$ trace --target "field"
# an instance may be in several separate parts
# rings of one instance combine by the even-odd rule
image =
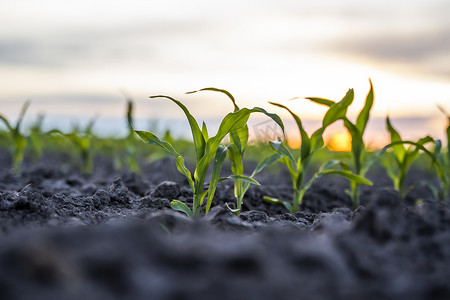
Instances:
[[[282,136],[277,140],[256,144],[248,140],[247,119],[252,114],[263,114],[285,131],[283,120],[277,115],[260,108],[240,108],[231,94],[223,90],[208,88],[198,92],[219,93],[233,102],[234,110],[225,116],[217,132],[209,132],[206,124],[199,124],[182,102],[167,96],[155,96],[152,101],[171,101],[186,114],[192,133],[192,139],[173,139],[170,134],[145,131],[133,127],[133,102],[129,100],[125,117],[129,125],[129,135],[118,138],[98,137],[92,133],[93,123],[84,128],[76,128],[71,132],[43,131],[40,123],[26,130],[20,128],[28,103],[16,124],[2,117],[5,125],[0,135],[0,289],[3,299],[254,299],[450,299],[450,210],[449,199],[450,155],[448,142],[426,137],[417,141],[404,141],[388,117],[385,124],[392,140],[383,148],[369,152],[362,139],[374,100],[372,87],[355,122],[347,118],[347,109],[353,102],[353,89],[339,101],[311,97],[307,100],[329,107],[321,126],[311,134],[303,129],[301,116],[280,104],[272,104],[286,110],[296,123],[302,142],[298,149],[292,149]],[[350,152],[336,152],[325,147],[322,135],[326,127],[338,121],[343,122],[352,137]],[[450,127],[442,129],[450,136]]]

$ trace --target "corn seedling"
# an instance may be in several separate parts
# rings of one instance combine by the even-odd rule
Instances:
[[[29,132],[29,142],[31,153],[32,156],[34,161],[36,161],[40,159],[43,153],[44,140],[43,138],[45,134],[42,129],[42,125],[44,120],[44,115],[40,114],[37,119],[35,123],[30,127]]]
[[[364,106],[358,115],[356,123],[353,123],[346,117],[347,109],[352,103],[354,98],[354,92],[351,88],[346,95],[341,101],[340,108],[336,119],[342,119],[345,127],[346,127],[352,138],[351,146],[351,150],[353,161],[353,173],[362,177],[363,178],[375,160],[371,159],[367,159],[366,147],[363,138],[364,133],[369,119],[370,113],[374,100],[374,95],[372,82],[369,78],[370,85],[370,89],[366,97]],[[353,208],[356,208],[359,204],[359,185],[361,184],[356,181],[350,181],[350,185],[351,189],[348,193],[352,200]],[[338,104],[330,100],[322,98],[308,97],[307,99],[319,104],[330,107],[330,108]],[[329,121],[324,121],[324,125],[329,123]],[[349,167],[342,165],[346,169],[350,169]]]
[[[431,185],[427,185],[433,193],[436,199],[444,200],[448,199],[450,190],[450,114],[448,114],[442,106],[438,106],[439,110],[445,115],[448,121],[446,132],[447,146],[445,150],[440,140],[435,140],[434,143],[435,145],[433,153],[434,157],[436,161],[436,169],[438,177],[440,180],[440,185],[441,189],[440,193],[435,187]]]
[[[243,179],[244,173],[244,154],[247,146],[249,135],[248,125],[246,125],[230,132],[230,143],[227,147],[228,158],[231,160],[231,170],[233,174],[227,178],[222,178],[218,180],[229,179],[229,178],[234,179],[234,191],[236,199],[236,208],[231,208],[227,203],[227,207],[238,216],[241,212],[244,196],[251,184],[260,185],[253,177],[260,172],[266,167],[270,165],[279,159],[282,155],[276,154],[270,155],[257,164],[257,166],[249,177]],[[214,88],[205,88],[198,91],[189,92],[189,94],[201,91],[212,91],[225,94],[232,102],[234,106],[234,112],[240,111],[232,94],[225,90]],[[280,118],[275,114],[271,114],[261,110],[264,113],[277,123],[284,132],[284,126]],[[210,200],[211,195],[208,195],[208,200]],[[212,200],[207,202],[209,203],[213,200]]]
[[[20,131],[21,125],[25,114],[30,104],[30,101],[26,101],[22,107],[17,121],[14,127],[11,123],[10,123],[7,118],[0,114],[0,118],[6,127],[10,137],[12,140],[11,146],[12,164],[12,171],[17,174],[20,170],[20,165],[23,161],[25,149],[27,142],[26,138]]]
[[[412,163],[419,156],[419,150],[421,150],[425,153],[436,163],[436,159],[432,153],[423,146],[427,143],[434,142],[432,138],[428,136],[416,142],[402,140],[401,136],[391,123],[389,117],[386,118],[386,123],[390,136],[391,142],[378,152],[376,156],[380,158],[381,163],[389,176],[392,180],[395,188],[399,193],[401,199],[404,199],[408,193],[414,186],[405,187],[405,180]],[[381,155],[392,147],[392,156]],[[404,147],[409,144],[408,148]]]
[[[450,167],[449,162],[447,157],[446,159],[446,154],[443,150],[442,142],[439,140],[434,140],[435,145],[433,153],[436,160],[436,169],[438,177],[440,180],[440,185],[441,189],[440,193],[432,184],[427,184],[427,187],[433,192],[435,199],[445,200],[448,199],[450,190]]]
[[[126,111],[125,119],[128,129],[128,133],[125,137],[120,140],[121,144],[124,148],[124,151],[121,151],[120,155],[115,155],[114,160],[115,168],[119,170],[126,169],[133,172],[137,173],[141,172],[138,161],[137,148],[137,141],[135,133],[133,129],[134,120],[133,119],[133,110],[134,106],[133,101],[130,97],[127,96]]]
[[[269,202],[282,204],[292,213],[298,211],[304,195],[311,186],[314,181],[324,175],[329,174],[338,174],[349,179],[352,185],[363,184],[371,184],[371,182],[361,176],[351,173],[348,168],[341,170],[330,169],[336,165],[346,166],[335,161],[327,163],[321,167],[305,185],[303,184],[306,170],[312,157],[315,152],[324,146],[323,135],[324,130],[330,125],[341,118],[345,117],[347,109],[353,100],[353,90],[350,90],[344,98],[339,103],[327,102],[330,108],[325,115],[323,121],[322,126],[309,137],[307,133],[304,129],[300,118],[287,107],[277,103],[270,102],[271,104],[284,109],[288,111],[294,119],[300,132],[301,142],[300,152],[297,158],[291,152],[288,146],[279,139],[274,142],[270,142],[271,146],[278,154],[282,155],[280,162],[287,166],[291,177],[294,192],[292,205],[288,202],[266,196],[263,199]]]
[[[64,136],[70,140],[75,147],[79,154],[81,161],[80,169],[84,173],[88,173],[92,172],[93,168],[94,152],[93,144],[94,135],[92,129],[96,121],[96,116],[89,121],[84,130],[78,129],[80,128],[75,128],[72,132],[68,133],[64,133],[58,130],[53,130],[49,133],[55,133],[60,134]]]
[[[442,200],[448,199],[450,191],[450,114],[441,106],[437,106],[446,117],[447,119],[446,138],[447,140],[446,157],[443,151],[438,151],[439,154],[438,161],[441,171],[437,173],[440,174],[442,185]]]
[[[176,210],[181,211],[194,218],[199,216],[200,208],[204,201],[206,195],[208,194],[208,199],[206,207],[206,214],[210,208],[214,193],[218,182],[221,169],[226,156],[227,147],[221,144],[222,141],[228,134],[245,126],[251,113],[258,112],[267,113],[263,109],[256,107],[252,109],[245,108],[239,109],[232,113],[227,114],[222,120],[215,136],[210,137],[205,123],[203,122],[201,130],[196,120],[190,113],[188,109],[180,101],[168,96],[157,95],[149,98],[164,98],[173,102],[182,109],[188,120],[191,129],[195,151],[195,159],[196,165],[194,175],[186,168],[184,159],[174,148],[169,142],[160,140],[157,136],[150,132],[135,130],[138,135],[145,143],[161,147],[171,155],[175,160],[178,171],[185,176],[193,193],[193,199],[192,210],[183,202],[176,200],[171,201],[171,207]],[[204,192],[204,186],[208,168],[213,162],[212,172],[208,189]],[[232,175],[236,178],[252,182],[253,179],[244,176]]]

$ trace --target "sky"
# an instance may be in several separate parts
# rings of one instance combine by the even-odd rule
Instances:
[[[100,130],[112,131],[125,126],[121,121],[125,108],[124,91],[136,101],[135,115],[140,121],[156,120],[181,132],[183,114],[172,104],[163,100],[150,100],[147,96],[163,94],[182,100],[198,119],[216,120],[232,110],[232,104],[222,96],[211,92],[188,95],[183,93],[206,87],[215,87],[230,90],[241,107],[260,106],[281,114],[287,120],[285,112],[270,106],[267,101],[279,102],[288,106],[313,127],[325,113],[325,109],[300,98],[312,96],[340,100],[350,88],[354,88],[356,96],[349,113],[354,116],[361,108],[369,88],[369,77],[374,82],[375,104],[369,129],[372,135],[385,134],[384,119],[388,114],[405,137],[418,138],[428,134],[441,138],[447,121],[435,106],[440,105],[450,110],[450,1],[446,0],[365,0],[319,0],[315,1],[287,0],[206,1],[202,0],[128,1],[100,0],[56,1],[1,0],[0,5],[0,113],[14,119],[25,99],[31,99],[28,121],[44,112],[47,124],[65,126],[97,116]]]

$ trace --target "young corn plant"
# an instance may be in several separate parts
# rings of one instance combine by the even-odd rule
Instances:
[[[260,185],[253,177],[265,168],[281,158],[281,155],[277,154],[270,155],[258,163],[251,175],[243,179],[244,173],[244,155],[247,145],[249,137],[249,130],[247,124],[244,126],[230,132],[230,142],[227,146],[228,157],[231,162],[231,170],[233,174],[227,178],[234,179],[234,192],[236,199],[236,208],[232,208],[227,204],[228,209],[237,215],[241,213],[244,196],[251,184]],[[205,88],[197,91],[189,92],[188,94],[204,91],[211,91],[225,94],[232,102],[234,106],[234,112],[240,111],[237,105],[234,97],[226,90],[214,88]],[[284,133],[284,126],[279,116],[262,111],[278,124]]]
[[[448,199],[450,190],[450,167],[448,157],[446,159],[446,154],[443,150],[442,142],[439,140],[434,140],[435,145],[433,153],[436,160],[436,169],[438,177],[440,180],[440,186],[441,190],[440,191],[430,184],[427,184],[427,187],[432,191],[435,198],[443,201]],[[448,143],[447,145],[447,152],[448,150]]]
[[[366,151],[366,147],[363,138],[364,133],[370,116],[370,112],[374,101],[374,94],[372,81],[369,78],[370,89],[366,97],[364,106],[358,115],[356,122],[354,123],[349,120],[346,115],[348,106],[352,104],[354,96],[352,88],[341,101],[342,109],[338,118],[343,120],[345,126],[352,138],[351,146],[351,151],[353,163],[353,173],[362,177],[363,178],[374,162],[374,159],[368,159],[368,155]],[[361,183],[354,181],[350,181],[350,186],[351,190],[348,193],[352,200],[353,208],[355,208],[360,204],[359,195],[359,188]],[[316,103],[330,107],[337,105],[334,101],[322,98],[308,97],[307,99]],[[348,170],[352,169],[348,166],[344,164],[341,166]]]
[[[37,119],[35,123],[30,127],[29,132],[29,143],[32,157],[34,161],[37,161],[42,157],[44,144],[45,142],[44,140],[45,134],[42,128],[44,119],[44,115],[40,114]]]
[[[125,117],[128,128],[128,133],[125,137],[120,140],[121,144],[124,148],[124,152],[119,155],[114,156],[115,160],[114,159],[115,169],[121,170],[125,168],[130,171],[137,173],[142,173],[138,163],[137,146],[137,138],[133,129],[134,120],[133,119],[133,113],[134,107],[133,100],[127,96],[126,113]]]
[[[325,115],[321,127],[310,136],[307,133],[304,129],[300,118],[287,107],[277,103],[269,102],[273,105],[287,110],[294,119],[300,132],[301,142],[300,152],[297,158],[292,153],[288,146],[279,139],[274,142],[270,142],[271,146],[278,154],[283,155],[279,161],[288,167],[289,172],[291,176],[294,193],[292,203],[266,196],[263,199],[269,202],[283,204],[292,214],[298,211],[304,195],[316,179],[328,174],[338,174],[349,179],[352,185],[363,184],[371,185],[372,183],[358,174],[354,174],[342,163],[338,161],[331,161],[323,165],[305,185],[304,182],[305,173],[313,154],[324,146],[323,135],[324,130],[330,125],[340,119],[345,117],[347,109],[353,100],[353,90],[349,90],[346,96],[339,102],[330,104],[329,109]],[[337,166],[342,167],[342,170],[331,169]]]
[[[4,123],[12,141],[11,145],[12,165],[12,170],[15,174],[19,173],[21,163],[22,163],[27,142],[26,136],[22,134],[20,130],[23,119],[26,112],[31,102],[27,100],[22,107],[17,121],[14,127],[4,115],[0,115],[0,120]]]
[[[436,159],[432,153],[424,147],[425,144],[434,142],[432,138],[428,136],[416,142],[403,140],[397,130],[391,124],[389,117],[386,118],[386,123],[390,136],[391,143],[387,145],[377,153],[377,157],[379,157],[382,165],[393,182],[395,190],[399,191],[400,198],[404,199],[414,186],[405,187],[405,180],[412,163],[419,155],[419,150],[421,150],[432,159],[433,163],[435,163],[439,171],[442,171],[438,165]],[[391,156],[387,155],[380,155],[392,148]],[[409,145],[408,149],[405,145]]]
[[[450,190],[450,115],[442,106],[438,106],[439,110],[446,116],[448,123],[446,130],[446,134],[447,144],[446,151],[444,151],[441,141],[437,140],[435,143],[434,155],[437,161],[437,173],[441,183],[441,193],[439,199],[443,200],[447,200],[449,196]]]
[[[152,133],[144,131],[134,130],[145,143],[161,147],[171,155],[175,160],[178,171],[185,176],[193,193],[193,200],[192,209],[182,202],[177,200],[171,201],[171,207],[175,210],[182,211],[187,215],[194,218],[198,217],[200,212],[201,207],[207,194],[206,214],[209,211],[219,178],[220,172],[227,153],[227,147],[221,144],[222,141],[228,134],[245,126],[251,113],[260,112],[269,115],[264,109],[256,107],[251,109],[243,108],[228,114],[223,118],[220,124],[216,135],[210,137],[205,123],[203,122],[201,130],[196,120],[190,113],[186,106],[179,101],[169,96],[157,95],[149,98],[164,98],[173,102],[182,109],[188,120],[191,129],[195,151],[195,161],[196,165],[194,175],[186,168],[184,159],[174,148],[169,142],[161,140]],[[208,189],[204,190],[205,181],[208,169],[212,163],[212,172]],[[253,182],[254,180],[248,177],[241,175],[232,175],[237,178],[247,181]]]
[[[442,106],[438,106],[439,110],[447,117],[448,123],[446,130],[447,147],[444,147],[441,140],[433,140],[434,148],[432,153],[433,157],[432,157],[435,167],[437,175],[439,179],[440,190],[433,185],[427,181],[421,183],[423,184],[431,190],[433,194],[435,199],[443,201],[448,199],[450,190],[450,143],[449,145],[450,137],[450,114],[448,114]],[[425,153],[429,155],[426,150]],[[427,139],[428,142],[431,139]],[[407,188],[410,189],[411,187]]]
[[[94,144],[93,146],[94,135],[92,129],[96,121],[96,116],[89,121],[84,130],[76,128],[70,133],[64,133],[56,129],[49,132],[52,133],[56,133],[66,137],[70,140],[75,147],[79,154],[81,160],[80,169],[83,173],[91,173],[93,169],[94,155]]]

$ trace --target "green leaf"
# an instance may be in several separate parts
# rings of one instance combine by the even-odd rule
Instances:
[[[133,101],[129,99],[127,101],[127,117],[128,125],[130,130],[133,130],[133,124],[134,126],[133,117]]]
[[[161,147],[172,156],[175,160],[178,171],[184,175],[187,179],[193,192],[194,190],[195,192],[194,185],[190,171],[186,168],[183,157],[176,151],[170,143],[161,140],[155,135],[149,132],[141,131],[135,131],[138,135],[145,143],[155,145]]]
[[[251,184],[254,184],[260,186],[259,182],[252,178],[247,176],[235,174],[233,175],[228,176],[228,178],[236,180],[237,179],[247,182]]]
[[[367,179],[359,175],[354,174],[348,171],[338,170],[325,170],[324,172],[323,170],[323,175],[330,174],[338,174],[346,178],[355,183],[360,184],[369,185],[373,185],[373,183]]]
[[[416,158],[417,158],[420,148],[415,145],[418,145],[423,146],[424,144],[432,142],[433,144],[434,142],[434,140],[429,136],[427,136],[427,137],[419,139],[414,146],[416,146],[414,150],[410,150],[410,148],[406,153],[404,161],[405,168],[409,168],[409,167]]]
[[[327,112],[324,117],[323,122],[323,128],[326,128],[337,120],[345,118],[347,111],[348,107],[352,104],[354,97],[354,93],[353,89],[349,89],[345,96],[344,96],[342,100],[332,105]]]
[[[265,159],[258,163],[257,167],[256,167],[251,176],[252,177],[256,175],[256,174],[260,172],[266,167],[270,165],[281,158],[282,158],[282,155],[276,153],[270,156],[265,158]]]
[[[433,138],[430,136],[426,136],[426,137],[419,139],[419,142],[418,140],[417,144],[422,146],[427,143],[434,142]]]
[[[312,101],[318,104],[324,105],[330,107],[336,103],[334,101],[322,98],[312,97],[306,97],[305,99]]]
[[[438,139],[433,142],[435,143],[434,154],[435,156],[439,156],[441,154],[442,146],[442,141]]]
[[[315,151],[323,147],[324,145],[323,135],[324,129],[322,128],[320,128],[317,130],[312,134],[310,139],[311,143],[311,147],[312,151]]]
[[[299,117],[288,108],[284,105],[272,102],[268,102],[273,105],[284,109],[288,111],[294,119],[296,123],[300,133],[301,143],[301,160],[304,161],[308,158],[311,152],[311,142],[306,131],[304,129],[302,125],[302,123]]]
[[[227,202],[226,204],[225,204],[228,209],[233,213],[237,215],[239,215],[240,211],[241,210],[237,208],[235,209],[231,208],[228,204]]]
[[[205,140],[197,122],[194,117],[190,114],[189,110],[179,101],[171,97],[162,95],[158,95],[154,96],[150,96],[150,98],[165,98],[171,100],[181,108],[185,114],[188,120],[191,130],[193,138],[196,155],[196,160],[197,162],[201,160],[204,155],[205,151]]]
[[[203,91],[212,91],[222,93],[226,95],[232,102],[234,106],[234,113],[238,112],[240,110],[238,106],[236,104],[235,98],[233,97],[231,93],[226,90],[212,87],[207,87],[209,88],[204,88],[199,90],[193,91],[186,93],[187,94],[198,93],[196,92]],[[284,133],[284,125],[281,119],[278,115],[272,113],[268,113],[267,111],[262,108],[258,107],[254,107],[251,112],[259,112],[264,114],[271,118],[273,120],[282,128],[282,129]],[[239,146],[242,153],[244,147],[240,147],[238,144],[238,148]],[[239,135],[241,135],[240,132]],[[248,136],[248,131],[247,134]]]
[[[446,116],[448,121],[448,125],[446,129],[447,147],[447,158],[449,165],[450,163],[450,114],[445,110],[443,106],[439,105],[437,105],[438,109]]]
[[[93,127],[95,124],[98,118],[98,116],[96,115],[94,116],[89,120],[88,124],[87,124],[85,129],[84,132],[87,135],[92,135],[92,131]]]
[[[16,136],[15,141],[15,148],[13,154],[13,171],[15,174],[19,173],[21,161],[22,163],[24,156],[24,151],[26,146],[26,142],[27,142],[26,138],[19,134],[19,135]]]
[[[250,113],[254,111],[244,108],[236,112],[227,114],[222,121],[219,127],[218,131],[216,135],[208,139],[205,146],[205,154],[197,164],[197,167],[195,171],[194,176],[198,189],[202,186],[210,163],[214,157],[215,154],[220,144],[224,137],[232,131],[236,130],[246,125],[250,114]]]
[[[347,129],[352,137],[352,145],[354,142],[355,139],[357,143],[362,144],[363,144],[362,136],[362,132],[352,123],[346,118],[344,120],[344,125]],[[360,147],[363,148],[365,147]]]
[[[369,78],[370,85],[370,89],[367,96],[366,97],[365,104],[363,108],[359,114],[356,123],[356,127],[362,135],[363,134],[365,130],[367,123],[369,119],[370,111],[373,105],[374,98],[373,85],[371,80]]]
[[[189,207],[184,203],[178,200],[172,200],[170,204],[173,210],[180,211],[184,213],[189,217],[193,218],[193,214]]]
[[[230,136],[232,143],[236,145],[241,155],[243,155],[245,149],[248,141],[249,135],[248,127],[246,124],[245,126],[239,129],[230,132]]]
[[[327,170],[335,166],[342,166],[347,169],[349,169],[347,165],[344,163],[338,160],[331,160],[327,162],[320,167],[319,172],[321,172],[325,170]]]
[[[65,134],[61,131],[57,129],[53,129],[49,131],[46,133],[50,135],[54,134],[58,134],[64,136]]]
[[[284,125],[280,117],[276,114],[267,112],[265,109],[258,107],[254,107],[252,110],[252,112],[257,112],[262,113],[269,117],[270,118],[276,123],[279,125],[283,132],[284,135]]]
[[[231,162],[232,162],[231,169],[232,173],[235,174],[243,174],[244,169],[243,164],[242,157],[241,153],[238,148],[235,144],[230,144],[228,147],[228,156]]]
[[[238,111],[239,109],[239,108],[236,104],[235,98],[233,97],[231,93],[223,89],[213,88],[215,87],[208,87],[210,88],[205,88],[198,90],[185,93],[187,94],[191,94],[196,93],[202,91],[212,91],[222,93],[229,97],[232,102],[234,106],[234,112]]]
[[[435,156],[427,149],[421,144],[417,143],[418,142],[406,141],[398,141],[387,145],[379,151],[379,154],[381,154],[388,150],[387,149],[395,147],[397,145],[406,145],[406,144],[415,146],[416,147],[430,157],[433,163],[434,164],[435,164],[438,171],[439,175],[443,174],[443,170]],[[427,140],[428,138],[429,137],[425,138]]]
[[[75,145],[81,149],[84,149],[83,144],[81,136],[73,132],[72,133],[64,134],[64,136],[65,136],[71,140]]]
[[[292,205],[288,202],[280,200],[281,199],[274,198],[267,196],[263,196],[263,200],[270,203],[278,204],[282,204],[288,211],[292,211]]]
[[[0,120],[2,120],[5,125],[10,133],[13,133],[14,129],[11,125],[9,121],[4,116],[0,114]]]
[[[351,150],[353,154],[353,157],[355,166],[355,170],[357,174],[359,174],[361,170],[362,166],[361,157],[365,150],[365,144],[364,144],[362,132],[352,123],[346,118],[344,120],[344,125],[347,129],[352,137],[351,142],[352,147]]]
[[[29,100],[27,100],[22,107],[20,112],[19,115],[15,128],[16,131],[19,131],[21,124],[24,118],[24,116],[27,110],[31,103],[31,101]]]
[[[306,192],[318,178],[328,174],[337,174],[345,177],[350,180],[352,186],[357,186],[355,185],[360,184],[373,185],[370,181],[363,177],[350,172],[350,167],[346,164],[340,161],[336,160],[332,160],[324,164],[304,186],[300,192],[300,200]],[[329,169],[335,166],[341,166],[342,170]]]
[[[447,140],[447,156],[448,160],[447,161],[449,164],[450,166],[450,124],[447,128],[446,132]]]
[[[204,181],[208,167],[214,156],[221,142],[226,135],[233,131],[243,127],[246,125],[248,120],[251,113],[262,112],[262,109],[256,107],[252,109],[243,108],[235,112],[227,114],[222,121],[220,125],[216,135],[210,138],[206,143],[205,150],[205,154],[202,159],[198,162],[194,177],[199,189]]]
[[[0,120],[4,123],[7,128],[9,132],[13,137],[15,140],[23,136],[20,132],[20,127],[23,120],[26,112],[31,103],[28,99],[23,105],[19,114],[19,116],[17,121],[14,127],[12,125],[5,116],[4,116],[0,114]],[[16,147],[17,149],[17,144]]]
[[[429,156],[430,154],[432,159],[433,164],[439,164],[437,157],[436,157],[429,151],[423,146],[427,143],[434,143],[434,140],[429,136],[424,137],[426,138],[421,138],[420,140],[416,142],[416,148],[412,151],[408,151],[405,157],[405,165],[409,168],[413,161],[417,158],[419,150],[425,149],[425,150]],[[437,170],[440,171],[440,170],[441,169]]]
[[[284,145],[280,139],[279,137],[276,141],[271,141],[269,142],[271,146],[274,150],[288,159],[291,163],[293,167],[296,165],[296,161],[292,155],[289,149]]]
[[[206,212],[207,214],[210,209],[217,185],[219,181],[219,177],[221,169],[227,153],[227,147],[221,145],[218,149],[215,156],[214,160],[213,169],[208,190],[208,195],[206,208]]]
[[[198,212],[200,208],[201,204],[203,204],[204,200],[204,199],[206,196],[208,192],[208,190],[203,191],[198,197],[198,201],[199,199],[196,209],[198,215]],[[215,188],[213,193],[214,195],[215,190]],[[195,200],[194,203],[192,204],[195,204]],[[193,212],[194,214],[194,211]]]
[[[399,134],[393,127],[390,121],[389,116],[387,116],[386,119],[386,125],[391,137],[391,144],[394,152],[396,156],[401,163],[404,159],[406,154],[406,150],[403,143],[398,143],[402,141],[402,140]]]
[[[284,156],[280,159],[279,158],[279,162],[287,166],[292,180],[292,182],[295,182],[297,180],[299,171],[298,173],[297,167],[288,157]]]
[[[203,137],[203,138],[206,142],[209,138],[208,132],[205,122],[203,122],[202,125],[202,130],[201,130]]]
[[[267,157],[260,162],[258,164],[253,172],[250,177],[253,178],[256,174],[260,172],[266,167],[270,165],[276,161],[282,158],[283,156],[277,153],[276,153],[272,155],[268,157]],[[244,194],[249,188],[251,183],[250,182],[246,182],[244,185],[243,192]]]
[[[304,174],[305,169],[307,165],[307,163],[303,162],[300,161],[300,158],[297,162],[296,172],[295,176],[292,176],[293,174],[291,173],[291,177],[294,189],[295,190],[300,188],[303,186]]]
[[[434,143],[435,145],[433,153],[435,157],[438,161],[440,165],[444,166],[445,164],[445,163],[442,151],[442,141],[440,140],[435,140]]]
[[[392,181],[395,182],[399,176],[399,172],[397,168],[393,167],[394,165],[395,167],[395,161],[398,165],[399,164],[395,157],[392,156],[396,156],[395,155],[391,153],[387,153],[392,155],[386,155],[378,156],[378,160],[381,164]]]

